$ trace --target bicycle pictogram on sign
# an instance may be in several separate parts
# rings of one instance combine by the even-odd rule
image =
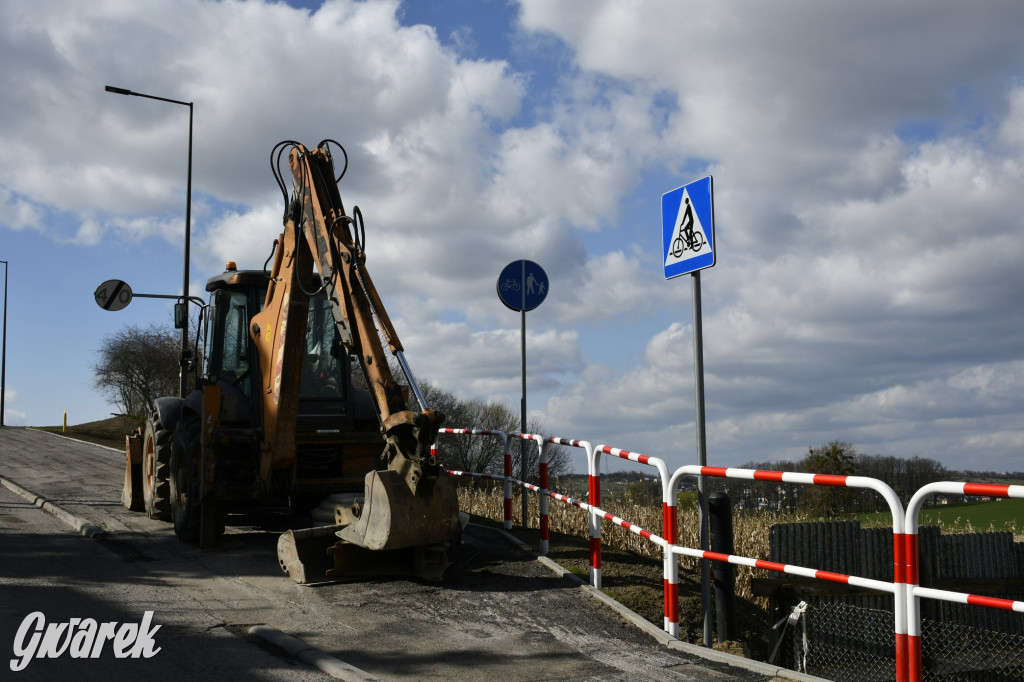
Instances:
[[[686,251],[691,250],[698,253],[707,242],[702,231],[694,229],[694,223],[693,212],[689,197],[684,195],[685,212],[678,226],[677,236],[673,241],[670,253],[673,257],[678,258]]]

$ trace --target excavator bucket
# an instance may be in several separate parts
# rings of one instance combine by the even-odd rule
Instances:
[[[282,569],[295,583],[307,585],[386,576],[411,576],[433,581],[441,581],[449,564],[446,549],[438,545],[382,551],[373,551],[338,539],[337,533],[346,526],[333,525],[287,531],[280,536],[278,542],[278,558]]]
[[[285,531],[278,539],[277,553],[280,566],[297,584],[312,584],[330,581],[327,572],[335,568],[335,562],[330,552],[331,547],[339,542],[336,533],[344,527],[341,524]]]
[[[384,551],[443,544],[450,541],[456,534],[459,521],[456,489],[449,476],[443,473],[437,476],[420,478],[414,492],[403,476],[394,470],[375,471],[366,474],[364,501],[356,521],[338,532],[339,537],[357,546],[371,550]]]
[[[353,506],[335,505],[337,524],[286,531],[278,539],[278,557],[281,568],[298,584],[312,584],[381,576],[414,576],[425,580],[440,581],[449,565],[445,545],[456,537],[459,525],[457,494],[450,477],[444,474],[420,479],[414,493],[405,478],[396,471],[371,471],[365,477],[363,502]]]

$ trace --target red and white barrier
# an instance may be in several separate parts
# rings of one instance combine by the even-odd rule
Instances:
[[[596,499],[599,499],[600,471],[600,456],[606,454],[653,467],[658,471],[662,492],[663,540],[669,545],[674,545],[677,540],[676,497],[674,491],[670,491],[670,481],[667,467],[662,459],[599,444],[593,451],[591,475],[596,484]],[[678,564],[670,548],[666,547],[663,558],[664,574],[664,630],[674,637],[678,637]],[[618,523],[624,527],[630,526]]]
[[[674,471],[668,487],[673,497],[684,475],[705,476],[797,484],[870,489],[879,493],[889,505],[893,521],[894,578],[892,583],[805,568],[687,548],[673,547],[673,552],[710,560],[724,561],[827,580],[888,591],[894,594],[894,632],[896,648],[896,672],[898,682],[906,682],[909,669],[906,597],[905,517],[902,505],[892,488],[881,481],[867,477],[741,469],[688,465]]]
[[[936,482],[924,486],[915,493],[907,507],[906,518],[905,554],[907,561],[906,579],[907,585],[906,595],[907,605],[909,658],[908,679],[912,682],[918,682],[922,679],[920,598],[928,598],[958,603],[969,604],[1024,613],[1024,601],[1008,600],[943,590],[920,587],[918,528],[919,514],[928,496],[938,493],[946,494],[982,496],[1005,498],[1024,498],[1024,486],[1016,485],[950,482]]]
[[[588,441],[569,439],[557,437],[548,437],[545,443],[584,449],[587,457],[588,481],[588,501],[591,505],[600,506],[600,485],[599,476],[595,476],[593,469],[594,455],[594,449]],[[595,514],[588,514],[589,547],[589,571],[590,585],[601,590],[601,519]]]
[[[521,486],[538,493],[539,511],[539,554],[544,555],[548,554],[549,542],[549,524],[547,491],[549,483],[549,477],[547,455],[547,445],[542,435],[517,433],[511,435],[522,440],[536,442],[538,449],[539,486],[529,484],[524,481],[517,481]],[[526,519],[523,519],[523,528],[527,526]]]
[[[678,555],[723,562],[888,592],[894,595],[894,622],[896,679],[900,682],[918,682],[922,679],[920,599],[927,598],[1024,613],[1024,600],[1010,600],[921,587],[919,581],[918,515],[927,496],[938,493],[1024,499],[1024,485],[940,482],[926,485],[915,494],[905,512],[894,491],[882,481],[866,477],[714,467],[692,465],[679,468],[670,477],[664,462],[660,459],[604,445],[592,447],[589,442],[528,434],[511,435],[537,443],[540,455],[540,486],[513,479],[508,436],[502,432],[477,429],[441,429],[438,433],[497,436],[502,439],[505,456],[505,476],[450,470],[451,475],[469,476],[503,481],[505,528],[511,528],[513,482],[539,494],[540,502],[541,554],[548,551],[548,497],[584,509],[589,514],[591,585],[601,588],[601,521],[607,520],[663,548],[664,554],[665,631],[678,637]],[[752,558],[718,553],[678,545],[675,498],[683,476],[705,476],[782,483],[867,489],[876,491],[887,501],[893,521],[893,582],[889,582]],[[600,457],[605,454],[657,468],[662,482],[663,502],[663,537],[604,511],[600,506]],[[547,447],[552,444],[583,448],[588,458],[588,503],[548,490]]]
[[[455,475],[472,475],[476,477],[503,480],[504,503],[503,514],[503,527],[507,530],[512,529],[512,460],[508,435],[503,432],[495,430],[456,428],[443,428],[438,430],[439,434],[465,435],[472,436],[477,435],[498,437],[503,443],[504,476],[482,475],[469,474],[468,472],[459,472]],[[432,446],[431,456],[436,458],[437,443]]]

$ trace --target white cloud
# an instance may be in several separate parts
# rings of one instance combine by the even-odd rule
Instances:
[[[244,213],[229,211],[213,221],[198,238],[198,252],[200,261],[206,270],[214,272],[228,261],[235,261],[240,269],[257,269],[263,267],[271,253],[273,243],[283,231],[282,217],[283,205],[264,204],[252,207]]]
[[[464,397],[480,396],[486,399],[506,399],[520,394],[521,380],[521,337],[519,328],[474,331],[462,323],[424,322],[410,324],[408,320],[396,320],[395,325],[406,348],[415,374],[436,382]],[[578,374],[582,368],[576,332],[547,329],[527,332],[528,386],[531,392],[548,393],[561,388],[559,377]]]
[[[42,229],[42,214],[39,207],[15,195],[0,185],[0,225],[16,230],[29,229]]]
[[[1015,443],[1015,418],[1024,404],[991,377],[1017,377],[1020,365],[1002,361],[1019,356],[1024,327],[1016,311],[1024,277],[1018,265],[1024,256],[1021,239],[1021,164],[982,134],[946,137],[912,146],[883,135],[857,153],[850,167],[864,170],[866,182],[832,183],[831,193],[802,197],[787,220],[773,216],[753,229],[728,221],[739,237],[720,229],[720,244],[729,238],[737,245],[707,277],[704,327],[709,442],[735,464],[749,452],[797,459],[810,446],[839,436],[860,444],[863,450],[966,461],[975,467]],[[590,431],[636,434],[641,448],[656,449],[673,429],[658,426],[676,419],[675,431],[692,432],[692,338],[687,325],[676,324],[650,338],[642,365],[583,385],[548,402],[548,419]],[[615,311],[606,289],[599,308]],[[978,428],[990,429],[1000,436],[978,437]],[[959,387],[972,380],[978,385],[967,393]],[[636,286],[639,276],[624,278]]]
[[[638,170],[657,146],[657,122],[649,111],[653,104],[653,91],[645,88],[607,87],[583,78],[567,84],[551,111],[552,122],[506,131],[501,137],[501,145],[496,154],[494,179],[488,195],[490,208],[499,217],[509,221],[531,221],[543,216],[568,223],[577,228],[596,230],[619,219],[618,200],[638,184]]]
[[[953,1],[827,5],[807,0],[782,7],[729,2],[521,1],[515,51],[550,40],[562,40],[572,64],[553,64],[543,78],[516,70],[516,60],[470,59],[442,43],[431,26],[401,26],[399,2],[330,0],[314,13],[260,2],[63,3],[41,0],[0,4],[0,82],[11,101],[0,134],[0,225],[42,231],[61,244],[180,243],[186,161],[186,108],[102,92],[105,83],[195,102],[193,237],[196,273],[218,272],[226,259],[258,269],[281,229],[282,200],[267,168],[271,146],[288,138],[311,145],[329,136],[344,144],[351,164],[340,188],[347,208],[360,204],[366,219],[368,265],[418,373],[463,395],[518,400],[519,317],[497,303],[494,280],[504,263],[524,257],[543,263],[552,282],[549,300],[529,317],[531,408],[560,435],[610,441],[633,450],[690,458],[693,441],[693,365],[688,286],[666,284],[647,232],[659,188],[705,171],[715,173],[718,263],[704,280],[704,333],[710,452],[730,461],[800,455],[806,447],[838,436],[886,453],[1005,459],[1019,446],[1022,270],[1024,91],[1020,85],[1024,16],[1013,0],[995,0],[981,9]]]
[[[4,393],[5,404],[4,409],[4,423],[9,426],[22,425],[26,425],[26,412],[10,406],[18,403],[19,395],[17,390],[7,387]]]

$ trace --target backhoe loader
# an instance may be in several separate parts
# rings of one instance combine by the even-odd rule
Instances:
[[[333,524],[283,533],[278,542],[278,562],[296,583],[311,583],[382,574],[409,574],[440,580],[448,564],[446,548],[458,531],[457,497],[451,479],[429,454],[444,415],[429,410],[405,359],[403,348],[366,267],[364,222],[358,206],[347,214],[337,187],[349,164],[342,146],[327,139],[311,150],[291,140],[278,144],[271,153],[271,165],[285,201],[283,231],[274,244],[272,270],[238,270],[233,263],[206,284],[211,299],[205,309],[205,367],[196,375],[196,390],[185,398],[158,398],[141,438],[128,439],[123,505],[172,522],[178,537],[206,549],[216,545],[230,509],[287,502],[295,508],[310,508],[317,500],[333,499]],[[279,168],[286,151],[293,184],[290,196]],[[331,145],[342,151],[344,166],[336,179]],[[397,383],[387,350],[407,379],[407,387]],[[360,367],[366,389],[353,384],[351,367]],[[410,390],[419,410],[406,409]]]

